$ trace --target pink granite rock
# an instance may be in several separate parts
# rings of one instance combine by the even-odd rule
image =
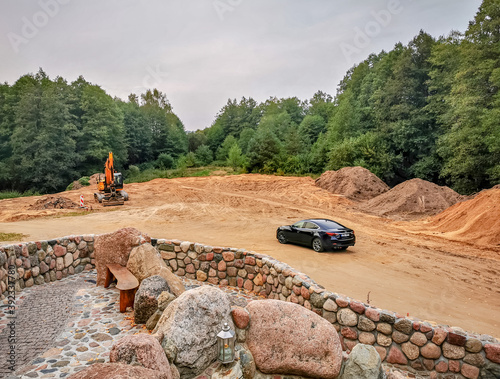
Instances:
[[[247,328],[248,324],[249,324],[250,318],[248,311],[246,309],[239,307],[234,307],[231,311],[231,313],[235,326],[241,329],[243,329]]]
[[[342,361],[342,349],[336,329],[326,320],[301,306],[292,303],[274,300],[254,301],[246,306],[250,316],[251,322],[247,332],[247,344],[254,358],[257,368],[262,372],[268,374],[292,374],[320,378],[336,378],[339,374]]]
[[[146,334],[138,334],[124,337],[114,344],[111,349],[109,358],[111,363],[119,363],[139,365],[145,368],[161,372],[165,374],[165,378],[171,379],[171,373],[170,366],[163,349],[157,339],[150,335]]]
[[[436,328],[434,331],[434,335],[431,341],[438,345],[441,345],[444,341],[446,339],[447,335],[448,334],[446,330],[440,328]]]
[[[103,234],[96,236],[95,240],[94,249],[96,262],[97,278],[97,285],[100,286],[104,285],[106,274],[106,264],[111,263],[119,264],[123,266],[126,266],[131,251],[133,247],[141,245],[142,243],[149,242],[150,238],[134,228],[124,228],[112,233]]]
[[[168,379],[172,378],[164,372],[157,371],[136,366],[114,363],[96,363],[87,368],[72,375],[67,379],[115,379],[119,378],[138,379],[142,379],[146,378],[151,379]]]
[[[492,362],[499,363],[500,365],[500,344],[486,344],[485,343],[484,348],[486,354],[486,358],[492,361]]]
[[[386,360],[388,363],[405,365],[409,362],[408,361],[402,351],[397,348],[397,347],[393,346],[390,350]]]
[[[461,370],[461,374],[465,377],[469,379],[477,379],[479,376],[480,372],[479,368],[473,366],[465,363],[462,366]]]
[[[65,255],[67,253],[66,248],[60,245],[55,245],[54,248],[54,255],[57,257],[61,257]]]
[[[433,343],[430,342],[421,348],[421,355],[426,358],[431,359],[439,359],[441,356],[441,348]]]

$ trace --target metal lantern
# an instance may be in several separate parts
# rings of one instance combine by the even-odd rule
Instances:
[[[233,362],[235,358],[235,347],[234,349],[235,341],[235,332],[229,328],[229,324],[225,322],[221,332],[218,333],[217,338],[217,346],[218,358],[221,363],[225,364]]]

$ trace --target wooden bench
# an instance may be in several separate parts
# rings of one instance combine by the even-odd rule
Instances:
[[[135,276],[125,267],[118,264],[106,264],[107,270],[105,282],[104,287],[108,288],[110,284],[116,280],[116,288],[120,290],[120,311],[121,313],[125,312],[127,307],[133,307],[135,293],[139,285],[139,282]]]

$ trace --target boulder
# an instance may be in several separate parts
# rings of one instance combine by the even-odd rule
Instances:
[[[383,372],[381,364],[381,359],[375,348],[369,345],[357,344],[352,350],[345,364],[343,373],[340,379],[383,379]]]
[[[217,335],[226,321],[234,331],[234,327],[231,317],[231,307],[228,295],[218,288],[210,286],[202,286],[183,293],[166,308],[153,332],[161,343],[169,361],[175,364],[182,378],[190,378],[204,371],[217,357]]]
[[[252,355],[251,352],[245,349],[241,349],[238,353],[239,359],[239,364],[240,364],[243,376],[244,379],[253,379],[255,375],[256,371],[256,368],[254,360]]]
[[[156,371],[142,367],[115,363],[96,363],[83,370],[69,376],[68,379],[119,379],[123,378],[132,379],[142,379],[146,378],[151,379],[171,379],[165,372]]]
[[[163,312],[166,308],[176,297],[172,294],[166,291],[161,293],[157,300],[158,300],[158,308],[150,317],[146,323],[146,328],[149,330],[153,330],[156,326]]]
[[[136,366],[140,366],[149,369],[161,372],[165,374],[165,378],[172,379],[172,375],[169,363],[161,346],[157,339],[147,334],[138,334],[127,336],[122,338],[112,346],[109,358],[111,363],[117,363],[130,364]]]
[[[338,334],[333,325],[315,313],[297,304],[275,300],[264,300],[250,302],[246,308],[250,315],[250,325],[247,331],[246,340],[247,345],[254,358],[257,369],[266,374],[291,374],[319,378],[337,378],[340,372],[342,361],[342,349]]]
[[[156,326],[158,322],[161,317],[162,313],[161,311],[157,309],[150,317],[147,321],[146,324],[146,328],[149,330],[153,330]]]
[[[171,293],[167,291],[163,291],[158,298],[158,310],[162,312],[166,309],[166,307],[177,297]]]
[[[171,290],[164,278],[158,275],[155,275],[143,280],[138,289],[135,295],[134,306],[134,320],[136,324],[146,323],[148,320],[155,312],[158,308],[158,298],[162,292]]]
[[[157,250],[150,244],[143,244],[132,249],[130,256],[126,265],[128,270],[141,282],[148,277],[155,275],[160,275],[166,280],[172,292],[177,296],[184,292],[185,288],[180,279],[168,269],[166,264],[161,257]]]
[[[133,228],[128,228],[124,228],[112,233],[103,234],[95,237],[94,250],[97,274],[97,286],[103,286],[106,278],[106,264],[111,263],[119,264],[126,267],[130,253],[133,248],[146,242],[150,242],[150,237]]]

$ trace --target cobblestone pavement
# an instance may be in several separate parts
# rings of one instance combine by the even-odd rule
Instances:
[[[6,356],[9,352],[7,348],[8,317],[3,311],[4,307],[0,303],[0,378],[14,379],[35,378],[64,378],[93,364],[108,362],[109,352],[113,344],[124,336],[140,333],[148,333],[144,325],[133,324],[133,312],[130,308],[124,313],[119,313],[119,292],[115,287],[105,288],[95,286],[96,270],[69,277],[57,282],[29,288],[17,295],[16,302],[16,366],[17,370],[13,373],[7,369]],[[230,295],[231,304],[245,307],[249,301],[263,299],[250,293],[230,287],[220,288]],[[183,278],[186,289],[209,284]],[[208,379],[215,370],[216,363],[198,378]],[[386,374],[393,370],[385,367]],[[275,375],[272,379],[283,378]]]
[[[8,353],[7,334],[10,330],[7,326],[9,316],[2,312],[5,306],[0,305],[0,338],[4,338],[0,343],[0,378],[63,378],[95,363],[108,361],[109,351],[114,342],[127,335],[148,332],[143,325],[134,325],[133,320],[133,311],[119,313],[119,291],[112,286],[107,289],[95,286],[96,278],[95,270],[72,276],[53,283],[29,288],[17,295],[16,302],[16,373],[11,373],[6,362]],[[232,305],[245,306],[250,300],[261,298],[230,287],[222,289],[230,295]],[[203,285],[197,281],[185,279],[186,290]]]
[[[11,352],[9,347],[14,345],[15,357],[15,369],[24,366],[46,350],[47,346],[51,346],[64,327],[73,309],[75,293],[81,288],[92,286],[82,277],[75,277],[64,281],[55,282],[41,286],[35,286],[25,290],[16,302],[16,309],[14,315],[6,315],[3,311],[7,309],[3,303],[1,307],[2,311],[1,315],[0,350],[0,377],[7,376],[12,372],[9,368],[13,364],[7,362]],[[9,335],[15,339],[15,344],[9,343],[8,339]]]

